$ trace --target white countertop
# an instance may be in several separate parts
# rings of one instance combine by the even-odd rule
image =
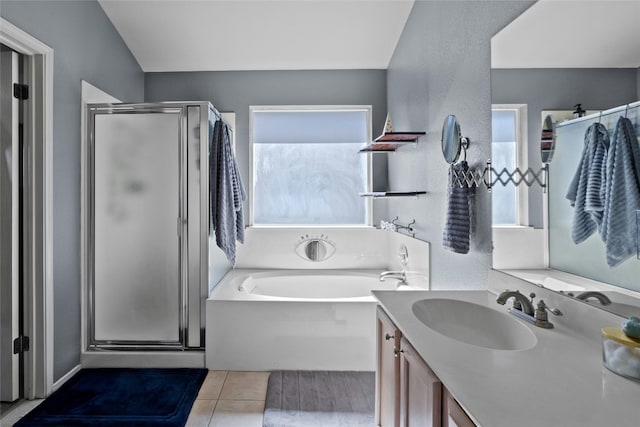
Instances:
[[[471,345],[450,338],[428,328],[413,315],[411,308],[415,301],[430,298],[451,298],[488,306],[504,313],[512,303],[502,306],[495,302],[496,296],[488,291],[374,291],[374,296],[406,338],[414,346],[444,385],[466,410],[476,424],[482,427],[574,427],[640,427],[640,383],[619,376],[604,368],[602,363],[601,346],[597,341],[587,339],[550,317],[555,325],[554,329],[543,329],[513,317],[533,331],[538,343],[529,350],[495,350]],[[620,326],[615,323],[601,326]]]

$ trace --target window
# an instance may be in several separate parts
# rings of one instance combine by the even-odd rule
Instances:
[[[251,107],[251,145],[252,149],[251,206],[251,222],[255,225],[370,225],[369,202],[357,193],[369,191],[369,158],[357,152],[371,139],[371,106],[350,107]]]
[[[504,168],[511,174],[517,168],[524,172],[527,168],[526,142],[526,105],[494,105],[492,109],[492,166],[499,174]],[[492,225],[528,225],[528,193],[526,185],[515,186],[512,182],[504,186],[498,181],[492,188]],[[508,174],[502,174],[501,178],[504,180],[508,179]]]

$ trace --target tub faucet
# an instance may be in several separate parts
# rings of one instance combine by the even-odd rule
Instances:
[[[518,291],[505,290],[497,297],[496,302],[499,304],[504,305],[509,298],[514,297],[513,309],[521,311],[530,316],[534,316],[534,308],[532,303],[522,294]]]
[[[600,304],[604,306],[612,304],[611,303],[611,301],[607,296],[600,292],[596,291],[588,291],[581,293],[574,298],[585,301],[589,298],[593,298],[597,299],[600,303]]]
[[[388,278],[399,280],[400,284],[406,284],[406,273],[403,269],[403,271],[387,271],[383,272],[379,275],[379,279],[381,282],[387,279]]]

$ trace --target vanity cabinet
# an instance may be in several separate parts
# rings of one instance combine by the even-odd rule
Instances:
[[[440,427],[442,422],[442,384],[416,351],[406,339],[402,337],[400,355],[400,427]]]
[[[376,383],[376,425],[383,427],[475,427],[475,425],[457,402],[446,389],[432,370],[384,311],[381,307],[377,307],[377,360]]]
[[[443,408],[442,427],[476,427],[473,422],[459,404],[447,390],[443,388]]]
[[[376,425],[386,427],[395,427],[399,426],[400,386],[400,358],[399,358],[401,334],[389,318],[379,306],[377,312],[377,359],[376,382]]]

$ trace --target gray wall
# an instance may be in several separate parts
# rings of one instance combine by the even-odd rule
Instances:
[[[470,253],[463,256],[442,249],[442,232],[445,219],[447,179],[448,166],[443,159],[440,146],[441,128],[447,114],[455,114],[460,121],[463,134],[472,140],[467,156],[471,166],[483,169],[485,161],[491,156],[490,38],[532,4],[533,1],[506,2],[502,1],[416,1],[389,66],[387,84],[389,110],[396,130],[426,131],[417,148],[405,147],[390,157],[389,170],[390,188],[397,189],[416,187],[429,191],[426,196],[418,199],[392,199],[388,201],[387,218],[398,216],[405,222],[416,218],[417,238],[431,242],[431,281],[433,289],[452,288],[486,288],[488,271],[491,265],[491,216],[490,195],[485,188],[478,188],[475,203],[475,230],[473,234]]]
[[[580,102],[585,110],[600,110],[607,109],[635,101],[637,97],[637,69],[495,69],[491,71],[492,87],[492,103],[497,104],[528,104],[528,134],[529,148],[528,153],[529,165],[536,171],[542,166],[540,159],[539,144],[541,125],[541,110],[574,110],[574,105]],[[538,228],[543,226],[542,189],[538,186],[534,186],[529,189],[529,224]]]
[[[243,179],[248,189],[249,163],[249,106],[257,105],[373,105],[373,133],[375,137],[382,132],[386,115],[386,70],[329,70],[325,71],[248,71],[145,73],[145,98],[147,102],[189,100],[207,100],[212,102],[219,111],[236,112],[236,139],[237,159]],[[375,187],[386,186],[386,160],[379,155],[374,155]],[[379,223],[379,218],[374,207],[374,223]]]
[[[0,15],[7,20],[54,49],[53,152],[53,270],[54,314],[54,380],[59,379],[80,362],[80,129],[81,79],[85,80],[124,101],[141,101],[144,96],[144,73],[96,1],[11,1],[1,0]]]

